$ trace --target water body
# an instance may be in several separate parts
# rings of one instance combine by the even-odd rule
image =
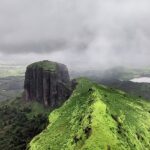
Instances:
[[[138,83],[150,83],[150,77],[141,77],[139,78],[135,78],[130,80],[130,81]]]

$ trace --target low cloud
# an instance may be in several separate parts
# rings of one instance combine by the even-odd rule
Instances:
[[[150,23],[150,0],[91,0],[69,0],[71,1],[63,0],[49,0],[45,1],[39,0],[12,0],[14,1],[6,0],[0,0],[0,56],[1,62],[8,63],[23,63],[27,64],[33,61],[44,59],[49,59],[65,63],[71,67],[81,67],[86,68],[93,67],[98,68],[120,66],[129,66],[140,67],[150,65],[150,58],[149,60],[150,52],[150,29],[149,31]]]

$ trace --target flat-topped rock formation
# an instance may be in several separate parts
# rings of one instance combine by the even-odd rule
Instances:
[[[37,62],[30,65],[27,68],[25,76],[24,91],[26,101],[37,101],[44,104],[45,106],[49,106],[53,108],[60,106],[64,101],[68,99],[71,93],[71,87],[70,89],[71,84],[69,75],[67,67],[63,64],[58,63],[49,61],[40,61],[42,62]]]

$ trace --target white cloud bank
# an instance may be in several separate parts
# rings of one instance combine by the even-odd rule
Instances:
[[[0,0],[0,60],[4,63],[23,63],[27,64],[34,61],[45,59],[49,59],[65,63],[71,67],[77,66],[89,68],[90,67],[95,67],[99,68],[104,67],[125,65],[132,66],[143,66],[150,65],[150,8],[150,0],[43,0]]]

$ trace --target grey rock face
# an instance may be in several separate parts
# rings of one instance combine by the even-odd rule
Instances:
[[[54,108],[60,106],[64,101],[68,99],[71,94],[71,84],[69,75],[67,67],[65,65],[53,62],[47,61],[42,61],[29,65],[27,68],[25,76],[24,91],[24,93],[26,101],[32,101],[34,100],[44,104],[46,106],[48,106]]]

